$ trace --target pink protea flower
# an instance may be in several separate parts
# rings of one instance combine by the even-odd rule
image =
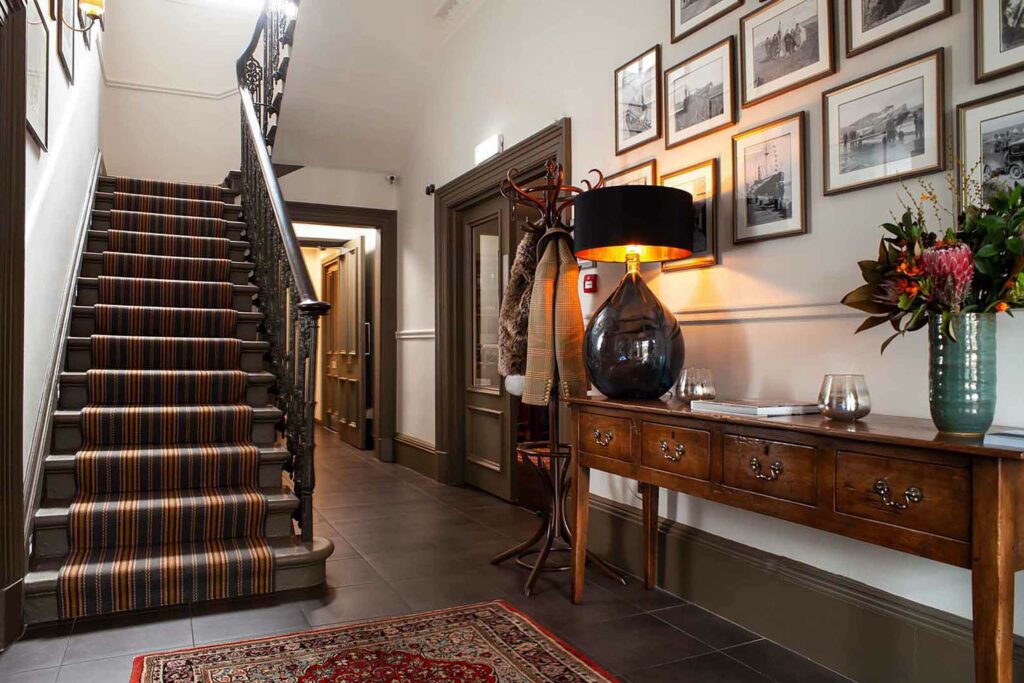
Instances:
[[[921,262],[924,276],[933,282],[932,292],[937,301],[955,311],[959,309],[969,294],[974,272],[974,262],[972,250],[965,244],[928,248],[922,253]]]

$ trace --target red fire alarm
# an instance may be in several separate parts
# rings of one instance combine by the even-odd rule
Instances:
[[[585,274],[583,278],[583,293],[593,293],[597,292],[598,286],[598,275],[594,272],[589,274]]]

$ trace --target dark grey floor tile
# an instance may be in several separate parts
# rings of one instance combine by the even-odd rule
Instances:
[[[561,629],[569,627],[580,627],[635,615],[641,613],[640,609],[598,586],[589,585],[582,604],[574,605],[570,598],[570,584],[568,575],[553,577],[549,575],[545,584],[538,584],[536,592],[529,597],[519,593],[511,599],[512,604],[548,628],[557,632]],[[524,582],[527,575],[524,571],[521,578]]]
[[[511,505],[489,505],[482,507],[470,508],[461,510],[462,514],[477,522],[498,530],[516,538],[526,539],[531,537],[542,522],[542,518],[536,514],[526,509]]]
[[[695,605],[689,604],[664,610],[653,612],[654,616],[667,622],[717,649],[723,649],[758,640],[760,636]]]
[[[0,656],[0,678],[18,672],[56,667],[60,665],[67,647],[70,630],[70,625],[66,624],[28,630],[22,638],[9,646]]]
[[[174,608],[168,610],[115,616],[76,622],[69,639],[63,662],[67,664],[139,653],[188,647],[193,644],[191,625],[188,609]]]
[[[726,650],[727,655],[760,672],[776,683],[849,683],[849,679],[818,665],[811,661],[770,641],[762,640]]]
[[[41,669],[12,673],[3,672],[0,678],[5,683],[55,683],[59,672],[59,668],[53,668]]]
[[[502,580],[499,572],[474,572],[405,580],[392,582],[392,586],[414,611],[424,611],[459,606],[500,599],[510,598],[510,591],[515,589],[515,578]]]
[[[130,680],[134,661],[133,656],[100,659],[74,664],[67,664],[61,667],[56,683],[126,683]]]
[[[431,547],[420,550],[393,552],[367,555],[366,559],[383,578],[389,581],[432,576],[440,576],[464,571],[470,567],[481,567],[488,566],[491,558],[512,544],[507,538],[496,536],[481,541],[475,547],[454,552],[446,547]]]
[[[379,582],[382,578],[364,558],[353,558],[333,560],[333,558],[326,563],[327,586],[334,588],[340,588],[371,583]]]
[[[202,645],[227,642],[264,635],[273,635],[304,631],[310,627],[298,601],[289,602],[278,599],[275,604],[248,606],[241,602],[225,605],[214,603],[193,610],[192,621],[192,632],[195,645]]]
[[[626,678],[629,683],[770,683],[769,679],[738,662],[720,653],[712,653],[626,674]]]
[[[594,624],[565,627],[559,631],[559,635],[580,649],[585,654],[613,672],[619,674],[656,666],[710,652],[709,647],[669,625],[647,614],[640,615]]]
[[[347,535],[346,538],[352,546],[364,556],[376,555],[393,552],[408,552],[438,548],[445,549],[454,553],[471,550],[484,542],[492,540],[499,534],[495,530],[470,522],[454,528],[432,527],[400,530],[388,535],[376,533],[365,533],[357,535]]]
[[[445,488],[430,490],[428,494],[456,508],[465,509],[489,506],[508,506],[506,502],[496,497],[473,488],[465,487],[443,487]]]
[[[617,596],[644,611],[658,610],[686,604],[686,601],[666,591],[657,588],[649,590],[646,589],[642,578],[623,573],[625,584],[613,580],[597,568],[594,564],[590,562],[587,569],[587,581],[610,591]]]
[[[319,595],[305,599],[300,604],[307,619],[312,626],[319,627],[331,624],[365,620],[409,613],[413,611],[395,590],[381,580],[376,583],[343,588],[324,588]]]

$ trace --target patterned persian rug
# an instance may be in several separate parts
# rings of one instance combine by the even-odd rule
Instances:
[[[276,637],[141,656],[135,660],[132,683],[237,683],[249,681],[270,681],[274,683],[613,683],[617,680],[502,600],[480,604]]]

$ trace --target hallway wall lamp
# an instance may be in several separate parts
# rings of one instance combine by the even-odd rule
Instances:
[[[78,0],[78,8],[81,15],[88,19],[88,24],[81,28],[77,28],[69,23],[62,16],[62,22],[66,28],[76,32],[85,33],[89,32],[98,19],[100,21],[105,13],[105,0]]]

